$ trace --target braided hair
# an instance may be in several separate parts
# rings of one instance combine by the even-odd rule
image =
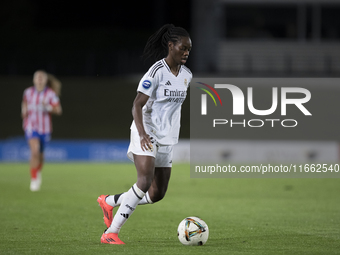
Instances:
[[[180,27],[176,27],[172,24],[167,24],[163,26],[157,31],[152,35],[149,38],[144,49],[143,55],[142,56],[145,60],[150,58],[151,59],[155,61],[159,60],[167,56],[168,54],[168,42],[173,42],[174,44],[181,40],[181,37],[190,37],[189,34],[184,28]]]

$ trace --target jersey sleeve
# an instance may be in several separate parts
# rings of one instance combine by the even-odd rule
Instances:
[[[140,92],[150,97],[155,89],[158,87],[160,78],[159,79],[160,72],[152,72],[151,67],[148,72],[143,76],[139,83],[137,90],[137,92]]]
[[[52,106],[56,106],[59,105],[60,102],[59,98],[54,91],[51,91],[50,99],[49,102]]]
[[[193,76],[194,75],[190,74],[189,82],[188,83],[188,88],[190,86]]]

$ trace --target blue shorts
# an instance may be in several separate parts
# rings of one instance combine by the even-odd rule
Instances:
[[[51,137],[51,135],[49,134],[40,134],[36,131],[27,131],[26,129],[25,134],[25,136],[27,140],[29,140],[33,138],[35,138],[39,139],[40,145],[40,151],[41,153],[44,152],[45,147],[48,142],[50,141]]]

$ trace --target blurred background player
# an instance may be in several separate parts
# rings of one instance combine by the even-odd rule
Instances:
[[[50,139],[52,131],[52,127],[51,114],[62,115],[62,110],[59,98],[61,87],[61,82],[52,75],[40,70],[34,72],[33,81],[34,86],[25,89],[23,96],[22,107],[23,128],[25,132],[25,136],[28,142],[31,154],[30,159],[30,172],[31,176],[30,191],[36,191],[40,190],[42,180],[41,176],[41,172],[44,161],[44,149],[46,144]]]
[[[134,118],[131,128],[130,144],[128,150],[128,157],[134,162],[137,172],[137,181],[127,192],[111,196],[101,195],[97,200],[103,211],[105,223],[108,227],[101,237],[101,243],[124,244],[118,237],[120,229],[133,212],[138,204],[151,204],[162,199],[166,193],[170,177],[172,164],[173,146],[178,140],[180,125],[181,106],[187,94],[187,89],[192,78],[192,74],[188,68],[184,66],[187,60],[192,46],[190,36],[185,29],[168,24],[162,27],[154,34],[148,40],[144,50],[144,58],[151,58],[156,61],[140,81],[137,91],[137,95],[133,103],[132,113]],[[121,205],[113,218],[112,208]]]

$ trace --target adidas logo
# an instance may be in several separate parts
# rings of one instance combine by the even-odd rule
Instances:
[[[170,86],[172,85],[170,81],[167,81],[165,84],[165,85]]]
[[[128,219],[129,218],[129,214],[120,213],[124,218]]]

